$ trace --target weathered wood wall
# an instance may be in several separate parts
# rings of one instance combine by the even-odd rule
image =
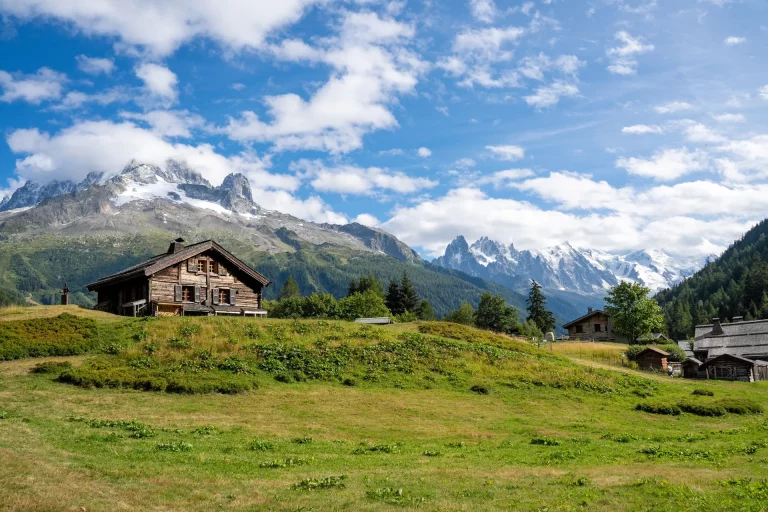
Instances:
[[[648,352],[637,357],[637,363],[639,367],[644,370],[656,370],[667,371],[667,357],[652,352]]]
[[[601,340],[614,340],[616,335],[612,332],[613,326],[612,322],[608,316],[598,313],[576,324],[569,327],[569,337],[574,338]],[[600,331],[595,331],[595,324],[600,324]],[[582,332],[578,332],[578,327],[581,327]]]
[[[720,380],[735,380],[747,382],[752,382],[754,378],[752,370],[753,365],[745,362],[734,359],[722,359],[706,367],[706,378]]]
[[[145,279],[133,279],[110,287],[99,289],[97,293],[97,302],[96,309],[116,314],[121,314],[121,306],[126,303],[144,299],[148,300],[148,285]]]

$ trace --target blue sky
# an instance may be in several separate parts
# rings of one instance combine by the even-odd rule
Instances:
[[[217,185],[229,172],[241,172],[250,178],[258,204],[321,223],[358,221],[390,231],[429,257],[439,254],[457,234],[472,240],[484,235],[521,248],[541,248],[568,240],[575,245],[616,252],[659,247],[676,254],[696,256],[720,251],[768,211],[768,68],[764,54],[768,37],[768,2],[757,0],[639,0],[435,1],[229,0],[169,0],[159,5],[149,0],[0,0],[0,114],[5,142],[0,147],[0,194],[8,195],[25,180],[82,179],[89,171],[118,172],[131,158],[161,164],[168,158],[184,160]]]

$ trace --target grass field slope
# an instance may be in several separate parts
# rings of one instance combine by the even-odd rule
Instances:
[[[766,384],[688,381],[580,362],[578,349],[544,351],[512,338],[448,323],[418,323],[376,327],[343,322],[215,318],[124,319],[73,307],[0,309],[0,511],[134,510],[183,511],[467,510],[764,510],[768,501],[768,424],[762,412],[768,401]]]

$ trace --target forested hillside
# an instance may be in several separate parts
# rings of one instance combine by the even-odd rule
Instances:
[[[673,287],[659,293],[656,297],[663,309],[669,333],[674,339],[682,339],[692,337],[695,324],[707,323],[714,317],[730,320],[735,316],[744,316],[747,320],[768,318],[768,239],[765,235],[768,231],[768,220],[764,220],[745,234],[742,238],[734,243],[715,261],[710,263],[692,277]]]

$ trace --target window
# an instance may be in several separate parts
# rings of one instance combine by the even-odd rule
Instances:
[[[195,258],[191,259],[189,259],[187,263],[187,271],[191,273],[196,273],[200,271],[201,263],[204,263],[199,260]]]
[[[594,332],[601,332],[601,324],[595,324],[594,327]]]
[[[583,333],[583,326],[579,324],[575,326],[575,332],[578,334]]]
[[[182,302],[194,302],[195,291],[195,287],[193,286],[183,286],[182,289]]]
[[[219,288],[218,293],[219,304],[229,304],[230,302],[230,290],[228,289],[220,289]]]

